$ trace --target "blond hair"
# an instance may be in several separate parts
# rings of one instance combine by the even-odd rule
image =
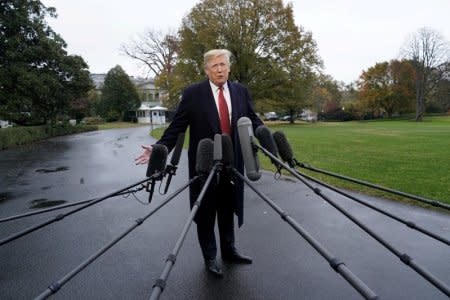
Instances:
[[[228,66],[232,65],[231,64],[230,59],[232,55],[232,54],[229,50],[225,49],[214,49],[207,51],[204,55],[204,67],[207,68],[208,64],[209,61],[214,58],[220,56],[225,56]]]

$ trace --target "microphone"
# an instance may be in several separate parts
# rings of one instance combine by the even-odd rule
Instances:
[[[170,164],[167,166],[165,171],[168,175],[168,177],[164,191],[164,194],[166,194],[168,190],[169,186],[171,182],[172,176],[176,175],[176,171],[181,155],[185,138],[185,134],[184,132],[179,134],[176,143],[175,147],[173,151]]]
[[[218,172],[216,172],[216,181],[218,185],[220,181],[220,172],[222,169],[223,164],[222,161],[222,138],[221,134],[215,134],[214,138],[213,153],[213,160],[216,165],[217,163],[217,168]]]
[[[262,147],[269,151],[273,156],[278,157],[278,148],[270,131],[265,125],[261,125],[255,129],[255,135],[259,141]],[[271,158],[271,162],[280,170],[281,166],[275,159]]]
[[[185,138],[185,134],[184,132],[179,134],[177,139],[176,144],[173,151],[170,164],[173,166],[177,166],[179,162],[181,155]]]
[[[252,124],[249,118],[245,117],[241,117],[238,121],[237,124],[239,139],[247,177],[251,180],[254,181],[258,180],[261,176],[261,174],[259,171],[259,162],[255,147],[253,143],[254,136],[253,133]]]
[[[163,145],[159,144],[154,144],[156,145],[152,145],[152,152],[150,156],[147,171],[146,176],[151,178],[151,183],[150,180],[147,184],[146,191],[149,192],[149,203],[151,202],[154,191],[155,181],[162,180],[166,163],[168,152],[167,147]]]
[[[196,159],[196,164],[195,168],[197,173],[201,175],[208,175],[211,170],[213,166],[214,160],[213,155],[214,157],[214,144],[212,140],[208,138],[205,138],[201,140],[200,141],[197,148]]]
[[[214,138],[213,157],[213,161],[216,162],[221,162],[223,157],[222,156],[222,138],[221,134],[215,134]]]
[[[280,156],[282,160],[288,163],[290,167],[294,167],[299,163],[295,160],[292,149],[284,133],[280,131],[277,131],[273,133],[273,138],[278,147]]]
[[[221,139],[222,137],[222,150],[223,164],[225,168],[230,168],[234,167],[234,154],[232,141],[229,135],[225,134],[222,134]]]

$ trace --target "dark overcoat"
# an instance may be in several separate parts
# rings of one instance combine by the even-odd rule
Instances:
[[[189,171],[189,177],[192,178],[197,174],[195,170],[197,147],[200,140],[206,138],[213,139],[215,134],[221,134],[219,115],[209,80],[206,80],[190,86],[183,91],[182,98],[171,123],[157,143],[167,146],[169,152],[173,148],[176,142],[178,135],[183,132],[189,127],[189,147],[188,151]],[[235,167],[239,172],[243,173],[244,167],[237,129],[237,120],[244,116],[249,118],[252,122],[254,131],[258,126],[263,124],[254,111],[251,98],[248,89],[241,84],[229,81],[227,83],[230,94],[232,109],[231,125],[232,133],[232,138],[235,160],[234,159]],[[234,179],[234,199],[230,199],[230,204],[234,205],[234,210],[238,218],[238,223],[240,227],[243,223],[243,181]],[[190,186],[190,197],[191,207],[196,200],[202,186],[198,182]],[[202,218],[200,209],[196,218]],[[207,192],[207,196],[213,197],[213,194]]]

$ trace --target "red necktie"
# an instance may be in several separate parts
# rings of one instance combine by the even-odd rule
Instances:
[[[231,136],[231,127],[229,117],[229,112],[226,100],[225,99],[223,92],[223,87],[222,85],[219,89],[218,101],[219,107],[220,122],[222,131],[222,133],[225,133]]]

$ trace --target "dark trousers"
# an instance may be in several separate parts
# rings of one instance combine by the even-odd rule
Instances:
[[[217,248],[215,234],[215,227],[216,215],[219,231],[221,254],[226,253],[231,251],[234,247],[235,238],[234,235],[234,187],[228,178],[222,177],[218,185],[212,186],[205,195],[198,212],[200,214],[196,221],[197,225],[197,232],[199,241],[203,256],[205,260],[214,259],[217,254]]]

